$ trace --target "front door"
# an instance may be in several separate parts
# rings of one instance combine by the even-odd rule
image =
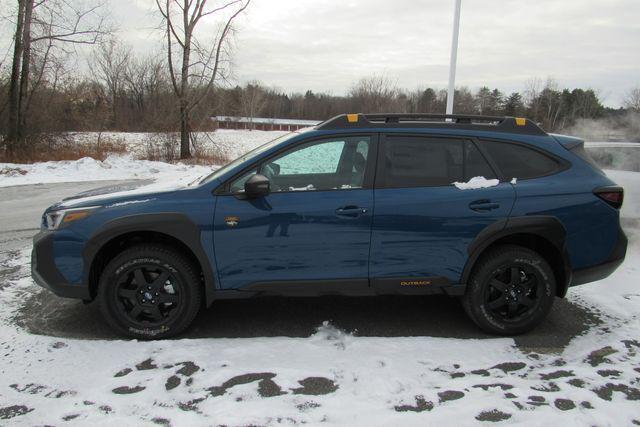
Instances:
[[[324,282],[336,283],[354,281],[366,286],[368,277],[370,235],[373,207],[372,171],[375,158],[374,141],[371,135],[334,137],[302,143],[272,157],[231,181],[228,194],[218,196],[214,218],[214,247],[221,289],[239,289],[264,285],[322,286]],[[270,181],[271,193],[267,196],[248,200],[241,197],[245,181],[255,173],[265,175]]]
[[[457,284],[468,257],[468,246],[483,228],[497,221],[508,217],[514,204],[515,192],[510,182],[489,181],[481,188],[467,188],[474,186],[454,185],[454,182],[463,183],[474,177],[480,176],[493,181],[496,175],[474,143],[462,138],[452,138],[388,134],[381,141],[375,195],[375,217],[372,229],[371,274],[374,286],[400,286],[406,284]]]

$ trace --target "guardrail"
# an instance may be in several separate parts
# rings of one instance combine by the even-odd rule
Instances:
[[[640,148],[640,142],[585,142],[585,147],[590,148]]]

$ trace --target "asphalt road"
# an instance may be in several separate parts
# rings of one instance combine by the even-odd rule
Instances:
[[[479,331],[466,316],[457,299],[442,296],[420,297],[393,297],[351,298],[344,297],[300,298],[265,298],[249,300],[218,301],[206,311],[201,312],[194,325],[183,337],[190,338],[235,338],[273,336],[308,337],[327,319],[335,326],[361,336],[395,337],[400,336],[421,336],[472,339],[486,339],[495,338]],[[32,237],[37,231],[42,211],[57,200],[92,188],[116,182],[93,182],[34,185],[0,188],[0,256],[5,260],[19,250],[30,247]],[[59,298],[47,291],[39,289],[26,299],[15,320],[17,324],[36,334],[85,339],[112,339],[117,338],[104,324],[95,305]],[[561,351],[571,339],[600,323],[597,314],[565,300],[556,299],[553,310],[544,323],[531,333],[515,338],[516,345],[524,350],[543,352]],[[8,269],[3,261],[0,265],[0,282],[19,274],[16,269]]]

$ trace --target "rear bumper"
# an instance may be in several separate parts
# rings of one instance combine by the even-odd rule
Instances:
[[[38,285],[53,292],[55,294],[61,297],[88,300],[91,298],[88,286],[69,284],[56,267],[53,254],[53,233],[49,231],[42,231],[33,238],[33,247],[31,259],[31,273],[34,280]]]
[[[612,252],[605,262],[597,265],[581,269],[573,270],[570,286],[575,286],[604,279],[613,273],[625,259],[628,241],[626,236],[620,227],[618,241]]]

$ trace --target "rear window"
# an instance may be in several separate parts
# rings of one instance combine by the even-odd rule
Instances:
[[[506,179],[516,178],[519,179],[527,179],[545,176],[558,172],[561,167],[560,163],[554,159],[536,150],[518,144],[492,141],[482,141],[482,145],[487,151]]]
[[[483,176],[488,179],[495,178],[495,174],[477,148],[470,141],[439,138],[429,138],[414,136],[387,136],[384,145],[384,153],[383,186],[388,188],[425,187],[450,185],[456,181],[465,181],[475,176]]]

